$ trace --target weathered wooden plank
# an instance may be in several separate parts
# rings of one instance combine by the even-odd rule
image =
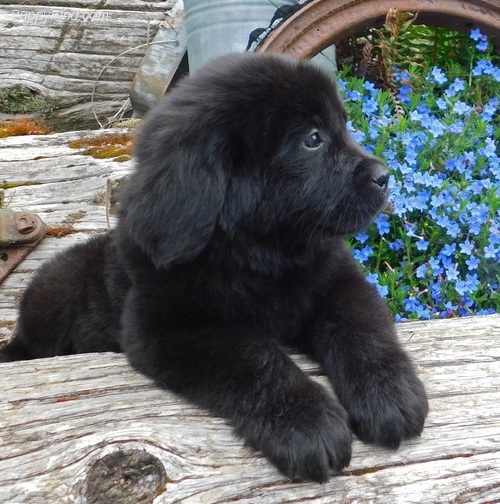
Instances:
[[[88,8],[100,10],[159,10],[170,9],[175,0],[149,0],[145,3],[144,0],[55,0],[20,0],[10,2],[6,5],[29,7],[37,5],[44,7],[59,7]]]
[[[28,205],[32,207],[45,206],[46,217],[50,219],[49,214],[57,208],[66,208],[68,204],[82,203],[95,204],[97,193],[105,190],[107,178],[120,178],[130,172],[132,165],[131,160],[120,163],[110,159],[98,159],[82,154],[82,150],[69,147],[70,142],[87,137],[114,134],[125,134],[126,130],[119,129],[100,132],[70,132],[61,134],[6,138],[1,141],[2,149],[0,156],[0,182],[13,187],[5,191],[5,199],[10,201],[10,206],[21,207]]]
[[[165,491],[155,502],[263,502],[370,502],[385,503],[492,502],[500,498],[500,391],[498,387],[499,359],[485,361],[485,349],[497,356],[500,318],[493,316],[469,319],[463,328],[462,320],[450,320],[445,323],[411,323],[400,325],[400,336],[419,364],[421,376],[429,391],[431,410],[422,438],[407,443],[396,453],[354,441],[354,458],[348,469],[325,485],[289,482],[256,453],[244,447],[222,420],[213,418],[166,391],[158,389],[150,381],[131,370],[122,355],[112,354],[75,356],[1,365],[0,384],[5,399],[0,405],[0,429],[2,440],[0,460],[0,494],[9,502],[83,502],[88,471],[96,461],[108,454],[131,449],[145,450],[163,462],[169,480]],[[317,366],[297,355],[298,364],[315,375]],[[474,326],[483,337],[476,343],[469,335],[468,328]],[[452,356],[448,347],[450,341],[458,342],[456,355]],[[419,350],[428,348],[428,354],[421,362]],[[323,377],[314,377],[324,384]]]
[[[58,252],[78,241],[87,239],[89,234],[108,231],[104,194],[108,179],[116,180],[125,176],[132,168],[132,161],[119,163],[109,159],[98,159],[82,154],[81,150],[68,147],[71,141],[94,135],[117,133],[122,134],[127,130],[118,129],[99,132],[80,131],[49,135],[11,137],[0,140],[0,183],[10,187],[5,190],[4,201],[9,207],[18,210],[26,209],[38,214],[46,224],[52,227],[70,226],[76,233],[59,238],[47,236],[42,241],[7,279],[0,287],[0,342],[10,336],[16,317],[16,303],[29,280],[29,276],[42,262]],[[114,216],[109,216],[111,227],[114,222]]]
[[[94,108],[101,118],[114,115],[128,97],[132,80],[147,49],[146,44],[152,40],[159,26],[165,19],[165,15],[172,7],[173,1],[151,1],[143,0],[75,2],[69,1],[31,1],[27,3],[21,0],[0,5],[0,88],[23,84],[39,92],[50,101],[54,109],[53,114],[63,122],[72,122],[74,128],[81,121],[84,128],[97,125],[92,114]],[[95,87],[94,106],[89,103]],[[71,114],[63,112],[70,110]]]

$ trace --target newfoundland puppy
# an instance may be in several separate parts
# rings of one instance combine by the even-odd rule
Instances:
[[[397,339],[392,317],[375,288],[364,279],[342,237],[366,228],[386,202],[389,174],[385,165],[354,142],[346,128],[346,112],[332,77],[311,63],[276,55],[243,54],[229,56],[208,64],[178,86],[150,113],[137,135],[135,146],[137,168],[122,193],[117,229],[61,253],[37,271],[21,302],[17,336],[0,353],[3,361],[88,352],[123,351],[133,366],[162,386],[227,419],[248,445],[264,453],[286,476],[323,482],[350,463],[352,431],[363,441],[396,449],[402,440],[420,435],[428,409],[424,388]],[[305,374],[287,354],[286,347],[297,347],[320,363],[335,391],[336,397]]]

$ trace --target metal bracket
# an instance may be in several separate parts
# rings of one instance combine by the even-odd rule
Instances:
[[[43,222],[36,214],[25,212],[16,212],[12,210],[0,208],[0,284],[12,271],[44,237],[47,231],[47,227]]]

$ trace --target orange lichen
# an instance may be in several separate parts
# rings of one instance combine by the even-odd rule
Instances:
[[[0,122],[0,138],[10,137],[10,136],[33,135],[42,135],[51,133],[50,129],[43,121],[30,118],[24,118],[16,120]]]
[[[110,134],[76,140],[69,143],[69,147],[77,149],[83,149],[82,153],[99,159],[113,159],[118,162],[128,161],[131,157],[132,151],[132,134],[126,133],[124,134]]]
[[[76,233],[75,229],[71,226],[58,226],[56,227],[49,227],[47,231],[47,235],[55,237],[62,237],[67,236],[67,235]]]

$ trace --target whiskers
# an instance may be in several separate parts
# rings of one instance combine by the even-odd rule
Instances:
[[[332,206],[316,223],[309,236],[306,247],[310,246],[314,236],[318,229],[320,230],[319,240],[321,244],[325,238],[324,233],[328,230],[328,238],[333,235],[338,236],[347,234],[356,233],[367,227],[367,224],[373,220],[377,213],[378,208],[363,199],[358,199],[354,205],[348,200],[345,204]]]

